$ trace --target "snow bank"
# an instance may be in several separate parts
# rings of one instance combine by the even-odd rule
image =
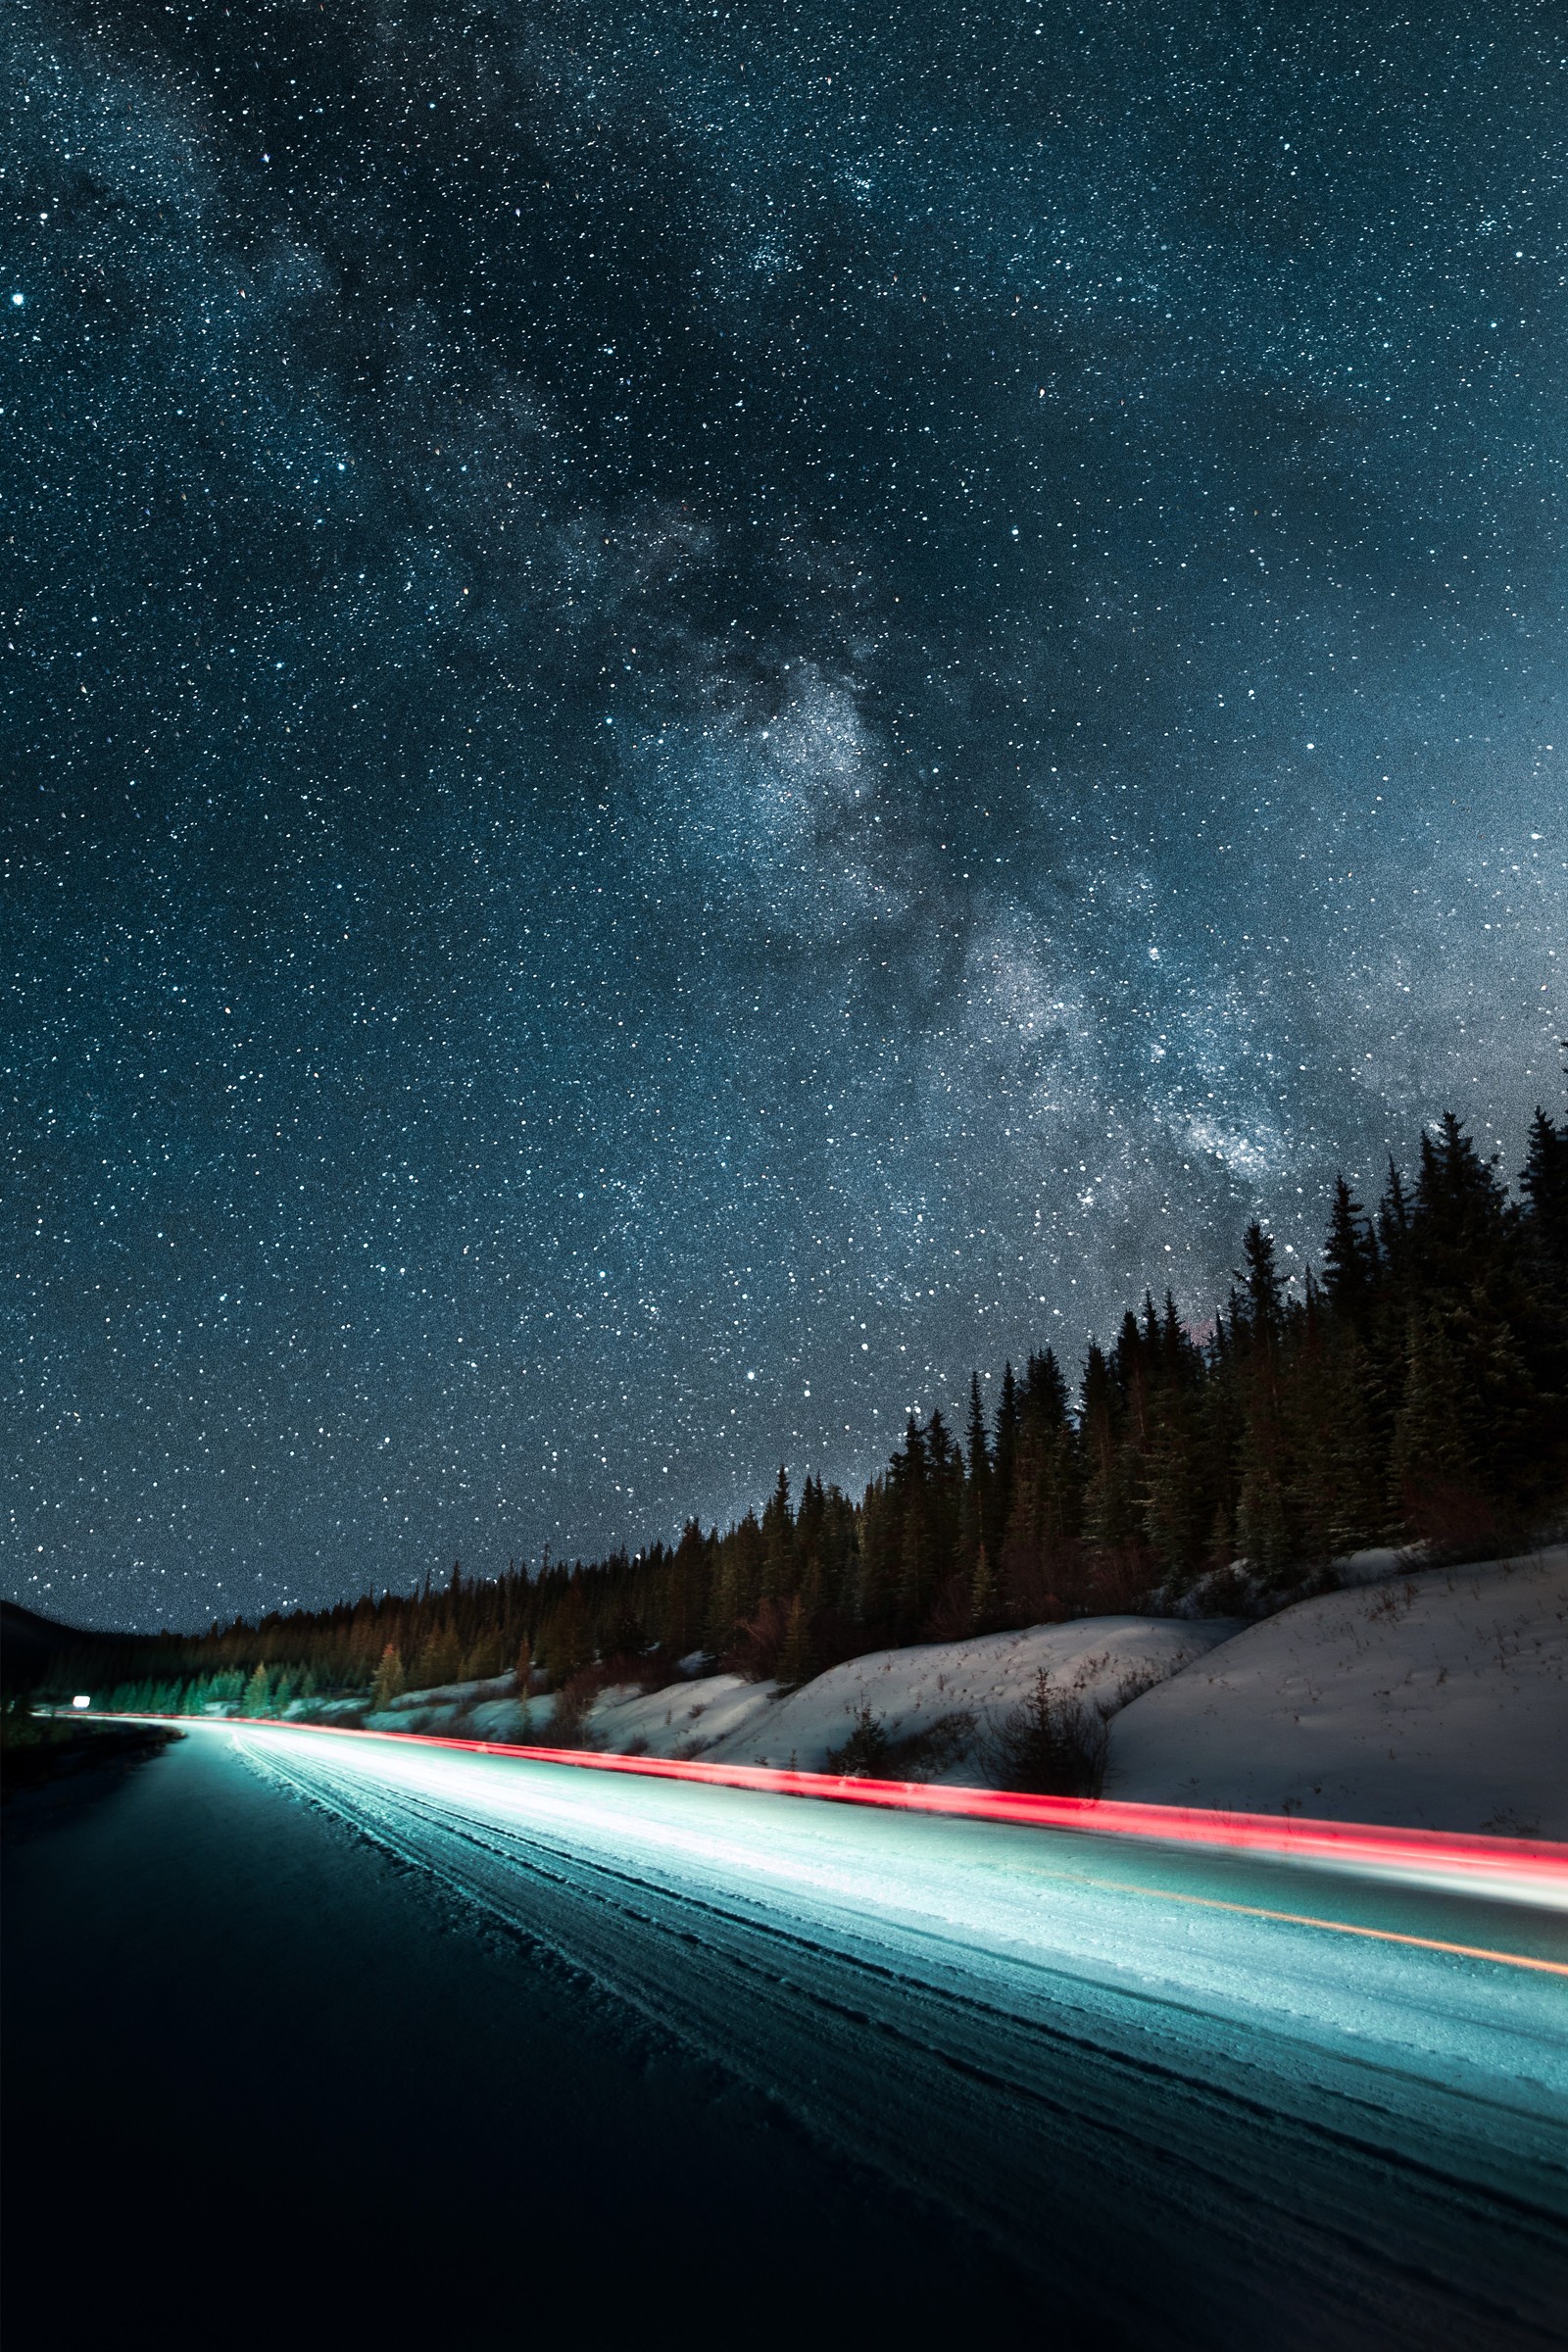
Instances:
[[[984,1749],[996,1723],[1032,1690],[1038,1670],[1045,1668],[1054,1687],[1073,1690],[1108,1712],[1123,1702],[1123,1693],[1174,1674],[1236,1631],[1233,1622],[1109,1617],[1040,1627],[967,1641],[874,1652],[836,1667],[795,1691],[779,1696],[773,1685],[743,1685],[726,1676],[680,1688],[682,1698],[710,1691],[680,1751],[711,1761],[758,1763],[810,1770],[830,1769],[830,1751],[843,1747],[866,1709],[891,1744],[886,1770],[902,1777],[960,1783],[984,1777]],[[644,1710],[670,1706],[672,1692],[637,1702]]]
[[[708,1748],[717,1737],[735,1730],[771,1702],[776,1687],[723,1675],[677,1683],[650,1694],[633,1686],[611,1686],[597,1695],[584,1724],[585,1742],[598,1750],[682,1757]],[[525,1701],[516,1696],[512,1676],[405,1693],[387,1709],[365,1716],[367,1728],[476,1739],[515,1744],[550,1745],[557,1700],[553,1694],[536,1694]]]
[[[1186,1667],[1237,1632],[1236,1621],[1124,1617],[1082,1620],[971,1640],[874,1652],[839,1666],[793,1692],[725,1673],[680,1681],[651,1693],[622,1685],[600,1691],[582,1727],[585,1743],[600,1751],[825,1769],[867,1711],[890,1745],[883,1769],[897,1777],[962,1783],[986,1778],[986,1746],[999,1720],[1028,1695],[1042,1667],[1054,1688],[1070,1690],[1108,1715],[1135,1693]],[[510,1677],[405,1694],[389,1708],[364,1718],[368,1728],[523,1744],[551,1744],[555,1698],[509,1696]]]
[[[553,1697],[534,1697],[524,1701],[515,1695],[515,1676],[510,1674],[404,1692],[383,1709],[363,1716],[367,1729],[452,1736],[519,1743],[538,1743],[555,1703]]]
[[[1287,1592],[1242,1557],[1206,1572],[1184,1591],[1173,1594],[1168,1588],[1152,1595],[1161,1613],[1189,1619],[1230,1613],[1243,1623],[1277,1614],[1294,1599],[1316,1594],[1324,1589],[1371,1584],[1418,1571],[1430,1565],[1424,1544],[1400,1548],[1381,1546],[1339,1556],[1327,1564],[1300,1562],[1295,1592]]]
[[[514,1696],[489,1699],[472,1706],[463,1719],[459,1735],[506,1743],[542,1744],[556,1702],[551,1695],[535,1695],[525,1700]]]
[[[588,1718],[587,1731],[594,1746],[623,1753],[646,1753],[662,1757],[708,1755],[718,1740],[739,1734],[773,1702],[776,1687],[771,1683],[751,1683],[736,1675],[720,1675],[674,1684],[652,1693],[611,1690],[604,1692]]]
[[[330,1699],[299,1699],[290,1704],[281,1720],[329,1725],[333,1723],[348,1720],[358,1723],[362,1715],[365,1703],[362,1696],[349,1696]],[[222,1705],[217,1710],[221,1713],[238,1712],[239,1701],[230,1706]]]
[[[406,1692],[391,1700],[384,1712],[391,1714],[444,1705],[463,1706],[509,1697],[515,1691],[515,1678],[511,1672],[484,1680],[454,1683],[422,1690]]]
[[[1237,1635],[1213,1653],[1133,1701],[1111,1726],[1104,1794],[1120,1798],[1474,1832],[1568,1838],[1568,1546],[1516,1559],[1451,1570],[1437,1569],[1306,1600]]]

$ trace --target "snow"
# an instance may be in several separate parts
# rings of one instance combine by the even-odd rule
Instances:
[[[727,1673],[677,1681],[652,1692],[621,1685],[600,1691],[582,1727],[586,1743],[600,1751],[826,1770],[866,1709],[893,1747],[881,1769],[895,1776],[960,1783],[987,1779],[987,1745],[998,1721],[1032,1690],[1038,1671],[1107,1715],[1137,1691],[1200,1658],[1237,1630],[1233,1620],[1184,1621],[1124,1616],[1083,1620],[964,1641],[875,1652],[842,1664],[793,1692]],[[390,1707],[363,1719],[372,1729],[527,1744],[552,1744],[553,1695],[517,1699],[511,1677],[402,1694]]]
[[[664,1756],[690,1754],[707,1747],[719,1733],[732,1731],[769,1702],[775,1688],[730,1675],[675,1684],[650,1694],[633,1686],[612,1686],[599,1693],[584,1725],[588,1744],[598,1749]],[[364,1716],[368,1729],[453,1736],[514,1744],[551,1745],[557,1697],[547,1693],[520,1700],[511,1676],[487,1682],[407,1692],[385,1710]]]
[[[601,1690],[582,1727],[585,1743],[602,1751],[827,1771],[867,1713],[887,1744],[874,1770],[888,1777],[984,1784],[1000,1721],[1032,1691],[1037,1676],[1111,1719],[1104,1795],[1165,1803],[1568,1839],[1568,1545],[1517,1559],[1456,1569],[1410,1568],[1409,1555],[1383,1549],[1336,1563],[1340,1587],[1250,1625],[1236,1619],[1121,1616],[1079,1620],[964,1641],[873,1652],[835,1667],[795,1691],[726,1674],[699,1674],[649,1692],[627,1684]],[[366,1721],[370,1728],[530,1745],[554,1744],[554,1696],[517,1697],[512,1676],[409,1692]],[[310,1708],[317,1721],[357,1706],[349,1699]]]
[[[1250,1628],[1128,1705],[1111,1726],[1104,1794],[1118,1798],[1473,1832],[1568,1838],[1568,1545],[1483,1566],[1422,1571],[1307,1599]]]
[[[358,1723],[362,1714],[364,1702],[358,1695],[331,1699],[298,1699],[291,1703],[281,1720],[320,1724],[330,1724],[346,1720]],[[239,1712],[240,1702],[220,1702],[215,1706],[206,1707],[203,1712],[226,1715]]]
[[[591,1712],[587,1727],[593,1745],[622,1753],[646,1753],[660,1757],[709,1755],[718,1740],[739,1736],[771,1706],[777,1690],[773,1683],[753,1683],[731,1673],[678,1683],[650,1693],[607,1690]]]
[[[830,1769],[829,1754],[849,1739],[862,1710],[868,1708],[890,1742],[918,1740],[915,1754],[889,1757],[887,1769],[899,1776],[957,1783],[983,1778],[985,1741],[998,1720],[1029,1693],[1042,1667],[1055,1688],[1069,1689],[1109,1712],[1126,1690],[1169,1675],[1209,1650],[1236,1629],[1228,1620],[1199,1624],[1122,1616],[1077,1621],[964,1641],[873,1652],[836,1667],[793,1692],[721,1675],[595,1711],[589,1722],[594,1744],[624,1749],[628,1738],[647,1740],[647,1752],[818,1770]]]
[[[1179,1594],[1157,1594],[1161,1612],[1184,1618],[1200,1618],[1221,1614],[1228,1607],[1245,1620],[1253,1620],[1278,1613],[1286,1601],[1277,1587],[1241,1557],[1210,1570]],[[1340,1556],[1328,1564],[1327,1574],[1311,1563],[1302,1563],[1301,1575],[1308,1580],[1297,1592],[1379,1582],[1428,1566],[1424,1545],[1407,1548],[1374,1547]]]
[[[478,1738],[506,1741],[525,1741],[539,1737],[539,1727],[553,1708],[554,1700],[521,1701],[515,1697],[491,1696],[477,1702],[468,1696],[453,1696],[453,1686],[443,1692],[408,1692],[386,1709],[364,1714],[363,1725],[373,1730]],[[495,1690],[512,1689],[511,1676],[494,1683],[467,1687],[473,1690]]]
[[[469,1705],[481,1700],[495,1700],[513,1695],[515,1690],[515,1677],[510,1672],[491,1679],[454,1683],[418,1691],[406,1692],[390,1701],[385,1712],[396,1713],[411,1709],[444,1705]]]
[[[506,1743],[543,1744],[556,1701],[552,1695],[536,1695],[526,1700],[514,1696],[491,1698],[471,1707],[459,1728],[461,1736]]]
[[[1360,1550],[1338,1558],[1334,1563],[1335,1582],[1342,1587],[1360,1586],[1387,1581],[1397,1576],[1420,1570],[1425,1564],[1421,1556],[1422,1546],[1412,1550],[1382,1546]]]
[[[537,1740],[555,1702],[548,1698],[518,1699],[514,1675],[510,1674],[408,1691],[391,1700],[385,1709],[363,1715],[365,1727],[378,1730],[455,1736],[523,1743]]]

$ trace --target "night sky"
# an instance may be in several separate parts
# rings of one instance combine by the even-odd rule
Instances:
[[[195,1624],[211,1616],[649,1540],[761,1498],[780,1459],[858,1486],[921,1411],[1050,1339],[1070,1358],[1151,1282],[1201,1318],[1259,1212],[1296,1265],[1318,1245],[1334,1168],[1377,1173],[1446,1103],[1517,1168],[1529,1110],[1555,1102],[1568,1008],[1568,22],[1552,4],[1043,6],[294,3],[46,7],[5,9],[0,341],[4,637],[5,1591],[80,1623]]]

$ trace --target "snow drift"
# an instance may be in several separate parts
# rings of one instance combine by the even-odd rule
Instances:
[[[724,1676],[618,1703],[612,1692],[588,1720],[595,1745],[645,1752],[818,1771],[839,1768],[835,1760],[862,1725],[871,1725],[887,1748],[882,1770],[895,1777],[960,1783],[987,1778],[987,1747],[1000,1720],[1027,1696],[1043,1669],[1052,1687],[1104,1712],[1208,1652],[1236,1629],[1228,1620],[1193,1623],[1123,1616],[1075,1621],[962,1641],[873,1652],[839,1665],[790,1693]]]
[[[1342,1564],[1343,1587],[1260,1621],[1124,1616],[1077,1620],[964,1641],[876,1651],[839,1665],[793,1691],[726,1673],[677,1681],[652,1692],[624,1685],[601,1690],[582,1722],[580,1738],[603,1751],[963,1784],[994,1779],[1000,1730],[1045,1671],[1050,1689],[1110,1724],[1103,1794],[1128,1800],[1568,1839],[1568,1545],[1525,1557],[1479,1566],[1399,1573],[1399,1555],[1373,1552]],[[367,1720],[370,1728],[528,1744],[554,1743],[555,1697],[518,1698],[507,1677],[410,1693]]]
[[[1385,1823],[1396,1826],[1568,1839],[1568,1546],[1465,1569],[1430,1570],[1303,1601],[1236,1635],[1201,1660],[1132,1701],[1110,1726],[1104,1795],[1144,1801]]]

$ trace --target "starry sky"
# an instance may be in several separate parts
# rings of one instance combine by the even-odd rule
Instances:
[[[858,1486],[920,1411],[1049,1339],[1072,1358],[1151,1282],[1201,1316],[1259,1212],[1298,1267],[1318,1243],[1333,1170],[1376,1171],[1449,1102],[1514,1166],[1568,1027],[1567,24],[1531,0],[889,6],[888,1],[127,0],[114,7],[13,0],[5,12],[0,253],[3,611],[5,1591],[84,1624],[184,1624],[443,1573],[636,1544],[761,1497],[780,1459]]]

